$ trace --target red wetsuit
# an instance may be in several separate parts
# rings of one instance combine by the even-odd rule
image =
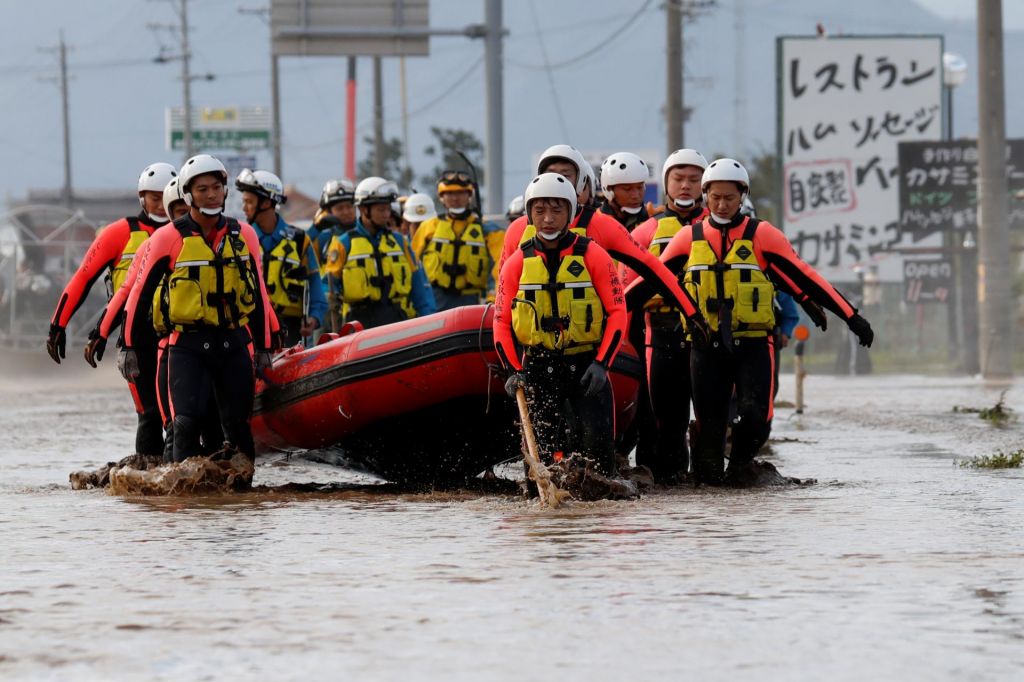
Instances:
[[[638,245],[622,225],[609,215],[594,211],[592,207],[585,207],[570,224],[570,228],[585,227],[586,236],[595,242],[614,259],[639,273],[646,279],[653,281],[666,300],[671,301],[689,318],[696,313],[696,307],[690,296],[683,291],[675,277],[656,256]],[[527,216],[522,216],[511,223],[506,231],[502,255],[502,265],[520,247],[523,235],[529,223]]]
[[[123,218],[102,228],[88,250],[82,262],[63,291],[50,324],[66,328],[71,318],[84,301],[96,280],[107,270],[112,269],[120,260],[131,235],[131,228],[127,218]],[[157,227],[145,213],[140,213],[138,220],[139,228],[151,235]]]
[[[605,311],[605,327],[595,360],[606,366],[610,366],[625,334],[627,319],[621,285],[614,262],[606,251],[593,242],[587,248],[583,259]],[[496,298],[493,326],[496,349],[506,365],[517,371],[523,368],[522,362],[516,351],[512,323],[512,303],[518,292],[523,266],[523,249],[517,249],[502,265]],[[559,246],[559,259],[571,254],[576,239],[564,239]],[[538,241],[537,254],[547,261],[551,253],[543,250]]]
[[[764,274],[781,290],[791,295],[795,300],[806,308],[809,303],[814,303],[830,310],[846,322],[858,312],[825,278],[797,255],[790,242],[778,228],[764,221],[760,221],[754,239],[754,249],[757,260]],[[692,226],[686,225],[676,235],[661,254],[661,261],[674,273],[684,273],[692,244]],[[627,289],[627,305],[632,308],[643,304],[654,293],[653,288],[644,278],[633,282]],[[722,232],[711,219],[705,219],[703,223],[705,237],[718,258],[722,258]],[[735,240],[741,238],[750,218],[743,216],[738,220],[733,220],[729,225],[725,247],[727,251]],[[814,318],[814,311],[808,311]]]

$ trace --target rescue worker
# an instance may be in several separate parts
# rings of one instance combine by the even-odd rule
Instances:
[[[188,214],[189,208],[185,203],[180,193],[178,186],[178,178],[174,177],[165,187],[163,193],[163,205],[169,221],[172,222]]]
[[[437,218],[437,214],[433,199],[429,195],[422,193],[414,193],[406,199],[403,207],[402,220],[400,231],[408,239],[415,241],[415,233],[423,222]]]
[[[508,224],[525,215],[525,207],[523,195],[518,195],[510,201],[507,210],[506,217]]]
[[[144,169],[139,177],[137,188],[141,210],[139,214],[121,219],[103,228],[88,250],[81,264],[63,291],[52,319],[46,350],[58,365],[65,356],[66,328],[71,318],[85,300],[93,284],[106,271],[108,300],[124,281],[129,268],[141,246],[157,228],[167,223],[167,215],[163,203],[163,190],[177,174],[173,166],[166,163],[154,163]],[[153,329],[141,331],[137,341],[137,352],[140,381],[130,386],[138,416],[135,449],[137,454],[160,455],[163,449],[162,425],[155,393],[157,356],[157,339]]]
[[[647,437],[654,441],[647,447],[637,447],[637,464],[649,466],[656,482],[678,482],[688,471],[689,458],[686,437],[690,416],[690,354],[684,318],[663,302],[661,296],[654,296],[645,305],[646,386],[653,420],[649,434],[639,434],[641,443]],[[694,149],[680,149],[667,156],[662,169],[662,182],[666,195],[664,210],[646,221],[634,230],[632,235],[638,244],[657,256],[682,228],[706,217],[707,212],[702,204],[700,187],[702,175],[708,164],[704,156]],[[627,285],[636,275],[631,271],[627,275]]]
[[[426,276],[432,287],[438,310],[446,310],[461,306],[479,304],[487,294],[491,277],[496,282],[505,232],[491,223],[483,224],[480,217],[471,205],[475,194],[472,180],[467,173],[459,171],[444,171],[437,183],[437,193],[444,210],[444,215],[423,222],[417,230],[412,242],[413,252],[421,259]]]
[[[338,283],[333,281],[326,271],[327,251],[333,238],[355,227],[357,216],[354,200],[355,185],[347,179],[335,179],[325,182],[319,201],[319,209],[314,217],[313,224],[307,231],[307,235],[316,245],[321,277],[328,307],[327,318],[324,324],[325,331],[337,332],[341,325],[341,306],[337,295]]]
[[[493,327],[496,349],[501,362],[510,373],[505,388],[512,397],[520,387],[525,389],[541,455],[550,462],[560,452],[578,453],[592,459],[600,472],[611,476],[615,471],[613,394],[607,373],[626,331],[626,316],[620,279],[611,257],[597,243],[568,229],[576,212],[577,190],[570,180],[557,173],[544,173],[535,178],[525,190],[526,209],[534,235],[503,264],[497,291]],[[517,342],[524,350],[522,357],[517,350]]]
[[[601,167],[601,180],[602,190],[605,200],[601,210],[616,219],[630,232],[649,218],[644,203],[646,183],[651,174],[648,166],[638,155],[628,152],[618,152],[606,158]]]
[[[259,239],[252,226],[223,216],[228,177],[223,163],[208,154],[200,154],[189,159],[182,167],[179,182],[184,201],[190,208],[189,214],[153,236],[127,299],[123,334],[124,345],[118,359],[118,367],[129,381],[139,381],[139,360],[135,340],[154,324],[170,330],[167,353],[170,407],[173,418],[173,461],[201,454],[200,431],[212,397],[216,398],[224,439],[252,459],[256,458],[249,420],[254,400],[254,365],[258,373],[269,367],[274,315],[262,274]]]
[[[333,239],[328,249],[326,271],[339,285],[339,296],[344,305],[343,312],[344,321],[358,320],[364,328],[374,327],[436,312],[431,288],[405,237],[387,227],[391,211],[391,203],[397,196],[397,186],[384,178],[372,176],[361,181],[355,189],[355,203],[360,214],[355,228]]]
[[[702,175],[701,188],[709,217],[679,231],[662,253],[661,260],[675,273],[685,273],[684,284],[694,295],[713,332],[710,343],[694,337],[691,352],[691,380],[697,427],[692,453],[692,470],[696,481],[709,484],[748,482],[754,457],[767,438],[773,413],[774,343],[772,333],[776,321],[772,303],[776,287],[794,297],[822,330],[827,322],[822,306],[844,320],[863,346],[871,346],[874,331],[842,295],[815,270],[800,259],[783,233],[771,224],[743,215],[740,210],[750,184],[746,169],[735,160],[726,158],[713,161]],[[732,445],[728,470],[723,477],[725,439],[730,397],[735,389],[738,415],[732,422]],[[650,298],[652,289],[641,279],[628,286],[627,301],[635,305]]]
[[[334,179],[325,183],[319,201],[319,209],[307,234],[312,241],[316,243],[318,259],[321,264],[325,262],[328,247],[332,238],[354,228],[358,217],[354,202],[355,185],[347,179]]]
[[[692,299],[682,290],[676,278],[655,255],[637,245],[619,222],[604,213],[598,212],[590,205],[584,206],[576,204],[576,214],[569,225],[571,230],[596,242],[615,260],[631,268],[655,286],[662,295],[690,319],[699,314]],[[553,172],[564,176],[575,189],[585,197],[592,193],[595,180],[592,171],[588,173],[589,166],[579,151],[569,145],[559,144],[548,148],[542,155],[538,163],[538,174]],[[537,232],[526,215],[510,223],[506,232],[502,255],[502,264]],[[696,325],[698,332],[706,329],[702,319]]]
[[[262,268],[267,291],[283,335],[283,346],[289,347],[310,338],[326,317],[327,307],[314,243],[309,239],[304,231],[287,224],[276,208],[287,201],[281,179],[270,171],[242,169],[234,185],[242,194],[242,206],[247,219],[257,231],[261,248]]]
[[[95,369],[102,359],[110,333],[121,323],[128,296],[138,277],[139,266],[147,257],[148,250],[152,242],[148,240],[142,244],[133,260],[123,284],[114,294],[89,337],[84,354],[87,363]],[[167,353],[168,330],[162,327],[155,330],[158,336],[156,391],[156,397],[164,432],[164,461],[173,463],[173,424],[170,412]],[[211,454],[222,446],[223,436],[215,401],[211,401],[204,423],[202,434],[202,454]],[[174,177],[167,185],[163,194],[163,202],[166,214],[175,220],[188,214],[188,208],[178,190],[178,178]],[[175,229],[169,223],[157,229]]]

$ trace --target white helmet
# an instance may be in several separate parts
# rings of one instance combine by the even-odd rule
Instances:
[[[546,166],[551,162],[557,160],[563,160],[567,161],[575,166],[577,170],[576,188],[577,193],[581,192],[586,184],[585,167],[586,161],[580,152],[575,148],[570,145],[564,144],[558,144],[550,147],[543,152],[538,162],[537,173],[540,174],[546,172]]]
[[[650,176],[650,171],[644,160],[637,155],[629,152],[618,152],[606,158],[601,167],[601,182],[605,198],[611,201],[613,197],[611,189],[614,185],[646,182]]]
[[[354,202],[356,206],[362,206],[382,203],[390,204],[398,198],[398,188],[394,182],[375,176],[371,176],[359,182],[355,189],[354,196]]]
[[[170,163],[159,162],[150,165],[145,168],[140,175],[137,186],[140,194],[145,191],[151,191],[162,192],[171,179],[177,177],[176,169]]]
[[[525,203],[523,195],[518,195],[511,200],[508,206],[506,216],[511,220],[519,217],[525,214]]]
[[[570,217],[575,216],[577,204],[577,194],[575,189],[562,175],[555,173],[543,173],[534,178],[528,185],[524,194],[525,208],[528,214],[530,204],[534,199],[547,198],[564,199],[570,203]]]
[[[402,216],[405,221],[412,223],[420,223],[426,220],[437,217],[436,209],[433,200],[429,195],[422,193],[415,193],[408,197],[405,203]]]
[[[176,177],[169,181],[163,191],[163,205],[169,221],[172,214],[171,208],[173,204],[183,200],[179,188],[179,179]]]
[[[235,186],[240,191],[253,193],[260,197],[268,199],[275,204],[283,204],[287,201],[281,179],[275,174],[265,170],[252,171],[246,168],[241,171],[236,179]]]
[[[745,168],[736,160],[728,158],[714,160],[704,171],[701,182],[701,191],[706,195],[706,188],[710,183],[718,181],[729,181],[741,184],[744,198],[749,190],[749,176]]]
[[[188,159],[182,167],[179,177],[179,186],[183,199],[190,208],[194,204],[190,188],[192,180],[201,175],[212,173],[220,175],[223,183],[227,186],[228,176],[226,168],[218,159],[208,154],[199,154]],[[223,212],[223,207],[219,209],[199,209],[206,215],[218,215]]]
[[[157,162],[146,167],[140,175],[137,185],[140,205],[145,209],[145,202],[142,193],[148,191],[162,192],[166,186],[172,179],[177,177],[177,172],[172,164],[161,162]],[[150,219],[157,223],[167,222],[167,218],[146,212]]]
[[[598,187],[597,178],[592,166],[584,158],[583,162],[584,166],[584,174],[587,186],[589,185],[591,195],[590,198],[592,202],[598,191]]]
[[[707,169],[708,163],[706,159],[700,152],[693,149],[685,148],[672,152],[666,159],[663,165],[662,176],[662,180],[663,188],[667,186],[667,179],[669,171],[674,167],[685,166],[693,166],[698,167],[703,171]]]

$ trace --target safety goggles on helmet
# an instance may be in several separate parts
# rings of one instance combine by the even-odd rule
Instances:
[[[472,179],[470,175],[463,171],[447,170],[442,173],[438,183],[438,193],[457,191],[468,191],[472,192]]]
[[[255,171],[247,168],[241,171],[236,179],[235,187],[240,191],[253,193],[260,197],[265,198],[277,204],[283,204],[286,200],[280,179],[268,171],[259,170]]]
[[[347,180],[330,180],[324,185],[319,203],[321,208],[327,209],[336,204],[348,201],[354,201],[355,195],[355,189],[351,182]]]

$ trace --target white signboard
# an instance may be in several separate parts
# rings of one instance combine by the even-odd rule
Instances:
[[[901,259],[891,253],[902,247],[939,245],[941,238],[937,234],[916,243],[900,234],[899,219],[898,142],[942,138],[942,37],[880,37],[781,37],[777,39],[779,116],[778,125],[779,154],[782,164],[783,228],[800,255],[828,278],[840,281],[855,280],[854,266],[878,262],[882,280],[901,281]]]

